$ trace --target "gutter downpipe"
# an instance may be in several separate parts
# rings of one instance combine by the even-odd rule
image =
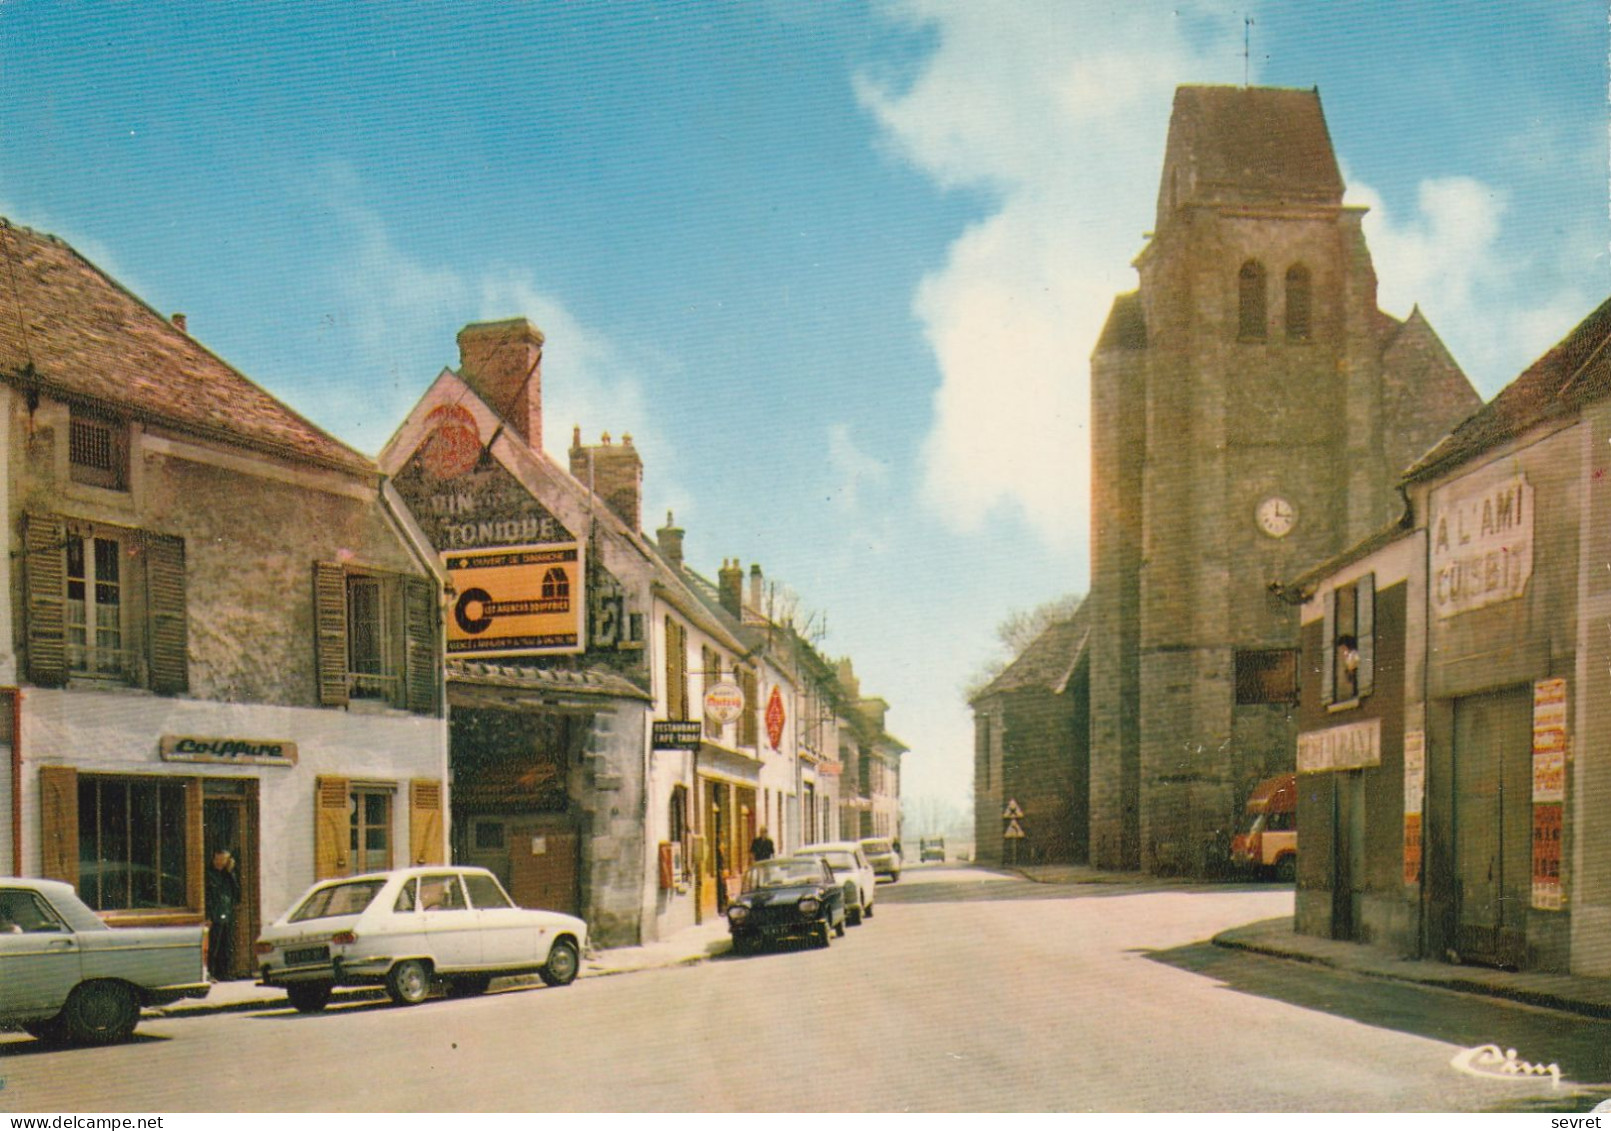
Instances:
[[[20,688],[12,687],[2,691],[10,699],[11,713],[11,874],[19,876],[23,875],[22,860],[22,783],[23,779],[22,730],[20,714],[21,698]]]

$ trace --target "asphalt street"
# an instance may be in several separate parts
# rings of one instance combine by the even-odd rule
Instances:
[[[19,1034],[0,1034],[0,1105],[14,1112],[347,1111],[1376,1111],[1585,1110],[1611,1093],[1611,1024],[1212,947],[1206,940],[1225,927],[1291,912],[1291,889],[1255,886],[1041,885],[975,870],[911,868],[897,885],[880,885],[876,915],[825,950],[802,948],[582,981],[563,989],[527,988],[406,1008],[362,1002],[305,1017],[286,1010],[146,1020],[132,1044],[102,1049],[48,1049]],[[1470,1076],[1451,1064],[1462,1051],[1492,1042],[1535,1064],[1557,1063],[1565,1081]]]

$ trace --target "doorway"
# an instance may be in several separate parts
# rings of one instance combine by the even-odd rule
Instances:
[[[1524,954],[1527,907],[1530,901],[1531,846],[1532,690],[1524,686],[1454,701],[1454,773],[1453,812],[1457,912],[1456,949],[1463,960],[1506,966],[1519,966]]]
[[[232,979],[250,976],[252,949],[260,929],[260,923],[257,781],[249,779],[203,778],[203,868],[210,868],[213,854],[220,849],[228,850],[235,858],[241,899],[232,928],[231,959],[227,970],[211,971],[219,979]]]

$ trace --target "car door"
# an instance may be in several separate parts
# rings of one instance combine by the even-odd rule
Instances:
[[[464,882],[479,921],[482,961],[487,967],[506,969],[521,966],[532,966],[539,963],[537,929],[534,915],[529,911],[516,907],[492,875],[471,872],[464,875]]]
[[[477,967],[483,963],[479,918],[468,901],[461,876],[457,872],[421,875],[419,883],[419,911],[428,950],[438,972]]]
[[[23,888],[0,888],[0,1016],[45,1016],[58,1010],[81,978],[81,950],[76,935],[37,892]]]

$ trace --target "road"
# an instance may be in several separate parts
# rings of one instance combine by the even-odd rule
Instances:
[[[564,989],[524,989],[407,1008],[365,1003],[304,1017],[290,1011],[147,1020],[133,1043],[114,1048],[48,1050],[19,1034],[0,1034],[0,1105],[19,1112],[668,1110],[675,1111],[1033,1111],[1584,1110],[1611,1092],[1573,1086],[1611,1081],[1611,1024],[1214,948],[1205,941],[1227,926],[1291,912],[1291,889],[1147,885],[1050,886],[974,870],[911,868],[898,885],[881,885],[876,915],[825,950],[800,949],[578,982]],[[1516,1048],[1523,1059],[1560,1065],[1568,1085],[1475,1078],[1449,1065],[1459,1050],[1490,1042]]]

